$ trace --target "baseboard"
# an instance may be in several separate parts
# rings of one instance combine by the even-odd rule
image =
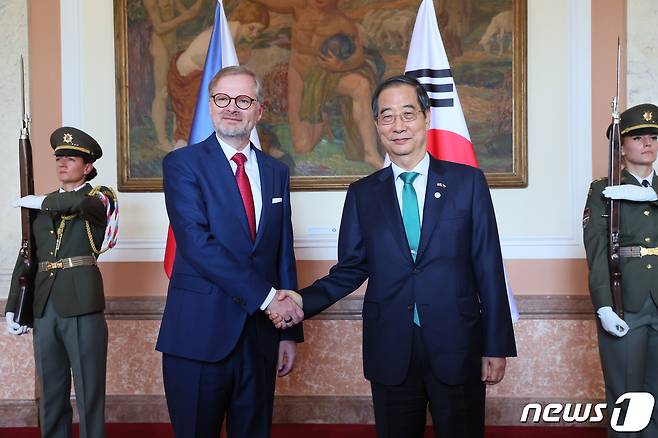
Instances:
[[[35,427],[38,423],[38,408],[36,400],[14,400],[0,399],[0,428],[7,427]]]
[[[367,396],[276,396],[275,401],[273,419],[274,424],[301,424],[305,423],[328,424],[375,424],[371,398]],[[169,423],[169,418],[164,395],[111,395],[106,397],[106,422],[111,423]],[[561,399],[538,399],[494,397],[487,399],[485,424],[489,426],[562,426],[601,427],[603,423],[566,423],[562,420],[555,422],[520,422],[524,407],[529,403],[537,403],[543,407],[551,403],[583,403],[597,404],[603,400]],[[36,402],[32,400],[0,400],[0,427],[36,427],[38,412]],[[74,409],[74,422],[78,421],[75,399],[71,399]],[[428,414],[428,425],[432,422]]]

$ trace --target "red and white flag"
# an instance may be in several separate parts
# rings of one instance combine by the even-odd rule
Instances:
[[[470,137],[447,56],[440,33],[433,0],[423,0],[419,8],[410,44],[405,71],[405,75],[414,77],[421,83],[429,95],[431,104],[430,127],[427,138],[427,150],[434,158],[478,167],[474,149]],[[512,319],[515,323],[520,317],[505,272],[508,300]]]
[[[455,84],[440,33],[436,17],[433,1],[423,0],[417,15],[411,41],[405,69],[405,74],[416,78],[424,87],[428,93],[431,103],[431,116],[427,147],[429,153],[439,159],[466,164],[477,167],[477,163]]]

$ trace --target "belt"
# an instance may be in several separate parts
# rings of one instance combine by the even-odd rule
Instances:
[[[55,262],[39,262],[38,267],[39,272],[49,271],[57,269],[66,269],[81,266],[89,266],[96,265],[96,258],[92,256],[77,256],[61,259]]]
[[[633,258],[638,258],[643,257],[649,255],[658,256],[658,247],[651,248],[647,248],[640,246],[631,246],[627,247],[620,247],[619,252],[620,257]]]

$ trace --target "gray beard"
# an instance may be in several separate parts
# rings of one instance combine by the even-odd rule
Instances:
[[[237,127],[230,129],[223,129],[220,124],[216,130],[220,137],[233,138],[249,138],[251,130],[246,127]]]

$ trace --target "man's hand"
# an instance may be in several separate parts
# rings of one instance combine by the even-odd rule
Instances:
[[[296,355],[296,350],[297,344],[295,341],[287,340],[282,340],[279,344],[278,356],[277,371],[279,377],[283,377],[289,374],[293,369],[295,361]]]
[[[597,309],[597,314],[601,322],[603,329],[610,334],[616,337],[622,337],[628,332],[629,328],[626,322],[617,315],[613,310],[611,306],[605,306]]]
[[[603,190],[603,194],[606,198],[615,199],[619,199],[639,202],[654,201],[658,200],[658,196],[652,187],[646,187],[629,184],[623,184],[625,185],[609,186]]]
[[[30,328],[27,326],[22,326],[17,323],[13,320],[14,316],[14,312],[7,312],[5,316],[6,320],[6,329],[9,334],[18,335],[24,334],[29,332]]]
[[[295,292],[290,290],[279,290],[274,298],[265,311],[277,329],[285,329],[294,325],[302,321],[304,317],[302,308],[303,304],[301,296]]]
[[[502,357],[482,357],[482,373],[481,380],[487,385],[494,385],[498,383],[503,379],[505,372],[506,362],[506,358]]]
[[[21,207],[40,210],[43,202],[46,197],[45,195],[38,196],[36,195],[28,195],[17,199],[12,203],[12,207],[16,208],[17,207]]]

